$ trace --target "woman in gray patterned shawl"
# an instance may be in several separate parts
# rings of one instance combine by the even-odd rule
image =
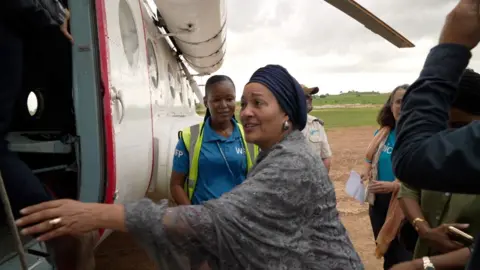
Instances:
[[[306,122],[306,101],[300,85],[282,66],[269,65],[256,71],[244,89],[241,107],[241,120],[244,126],[247,141],[257,144],[262,151],[244,183],[217,199],[208,201],[203,205],[168,207],[168,202],[164,200],[157,204],[147,199],[123,205],[88,204],[70,200],[61,200],[49,202],[27,208],[22,211],[25,216],[17,221],[17,225],[25,227],[23,234],[42,233],[40,241],[66,234],[75,234],[102,228],[126,231],[132,234],[162,269],[269,269],[273,270],[288,269],[338,269],[347,270],[364,268],[339,218],[334,188],[320,159],[310,148],[301,132]],[[201,265],[206,260],[209,266]]]

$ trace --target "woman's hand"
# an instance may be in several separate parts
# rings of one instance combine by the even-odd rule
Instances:
[[[99,229],[98,222],[100,217],[96,208],[97,204],[82,203],[74,200],[65,199],[63,200],[56,200],[43,203],[28,207],[21,210],[21,214],[25,216],[16,221],[16,225],[24,228],[20,234],[27,235],[40,234],[39,241],[47,241],[53,238],[65,235],[77,235]]]
[[[65,9],[65,18],[64,22],[60,27],[61,32],[62,32],[67,39],[73,44],[74,43],[72,35],[69,33],[68,28],[68,24],[70,17],[70,13],[68,9]]]
[[[398,182],[394,182],[382,181],[373,180],[369,186],[369,191],[375,194],[385,194],[390,193],[394,191],[398,188],[399,188],[399,184]]]
[[[469,224],[443,224],[435,228],[424,231],[419,231],[419,237],[427,241],[430,248],[434,249],[442,253],[446,253],[460,249],[464,247],[464,245],[456,241],[450,239],[449,234],[448,227],[451,226],[455,227],[461,230],[467,228],[468,228]]]
[[[362,183],[369,180],[371,178],[371,174],[372,166],[370,163],[366,163],[364,168],[361,174],[360,173]]]

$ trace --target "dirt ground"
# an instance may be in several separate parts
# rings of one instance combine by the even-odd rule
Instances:
[[[382,261],[375,258],[374,253],[375,245],[368,215],[368,207],[359,203],[348,196],[345,192],[345,184],[351,169],[355,170],[359,172],[362,166],[364,152],[370,141],[373,135],[374,127],[357,127],[353,128],[343,128],[329,129],[328,136],[334,156],[330,176],[336,187],[337,207],[341,215],[342,220],[349,233],[357,251],[360,255],[367,270],[378,270],[382,269]],[[132,240],[127,234],[115,233],[102,243],[99,247],[96,253],[97,265],[98,270],[116,269],[117,270],[151,270],[155,269],[153,264],[146,255]]]

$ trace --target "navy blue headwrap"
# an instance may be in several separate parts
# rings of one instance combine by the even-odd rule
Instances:
[[[307,112],[306,99],[302,87],[294,77],[290,75],[288,71],[283,67],[279,65],[268,65],[255,71],[248,83],[253,83],[253,82],[262,84],[268,88],[273,94],[282,108],[286,113],[296,128],[303,130],[307,121]]]

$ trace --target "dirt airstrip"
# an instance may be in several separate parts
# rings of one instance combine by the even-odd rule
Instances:
[[[335,185],[338,205],[337,206],[343,222],[346,227],[358,253],[361,257],[366,269],[371,270],[378,270],[382,269],[382,261],[375,258],[373,254],[375,246],[369,220],[367,206],[361,205],[349,197],[344,190],[346,180],[351,169],[359,171],[362,167],[362,162],[365,149],[370,141],[375,127],[356,127],[354,128],[339,128],[329,129],[328,136],[334,155],[330,176]],[[98,270],[151,270],[155,269],[153,264],[148,258],[146,254],[136,245],[128,235],[119,233],[115,233],[102,243],[97,250],[96,255]]]

